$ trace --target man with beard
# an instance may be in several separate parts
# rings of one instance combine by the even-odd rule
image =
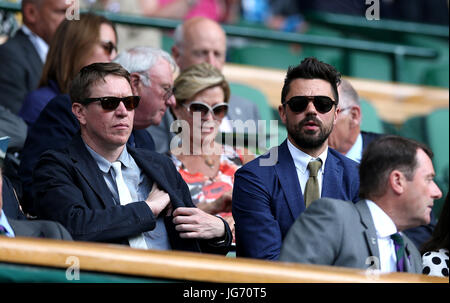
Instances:
[[[235,222],[237,256],[278,260],[282,243],[289,229],[299,215],[314,201],[322,197],[358,202],[359,180],[357,163],[328,147],[328,138],[336,121],[339,111],[338,106],[339,101],[337,87],[340,81],[340,73],[333,67],[314,58],[306,58],[298,66],[289,68],[284,83],[279,111],[280,116],[288,131],[288,138],[279,146],[274,148],[268,153],[248,163],[236,172],[232,204],[232,211]]]

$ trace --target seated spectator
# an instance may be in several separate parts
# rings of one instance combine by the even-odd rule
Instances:
[[[428,275],[434,276],[449,277],[449,255],[450,245],[449,232],[450,228],[449,223],[450,222],[449,195],[447,194],[443,208],[440,217],[434,230],[431,239],[421,247],[423,267],[422,273]]]
[[[3,210],[3,206],[17,204],[17,201],[8,192],[6,196],[4,192],[2,171],[4,156],[6,152],[7,142],[9,138],[5,137],[0,139],[0,236],[14,237],[18,236],[25,237],[30,237],[49,238],[67,240],[71,240],[72,238],[65,228],[60,224],[55,222],[38,220],[34,221],[22,220],[24,218],[12,218],[7,212]],[[4,196],[10,198],[15,200],[4,200]]]
[[[337,90],[341,74],[332,66],[311,57],[305,59],[297,66],[288,69],[281,95],[281,104],[278,109],[281,119],[286,126],[288,137],[280,146],[275,147],[268,153],[246,164],[236,172],[233,192],[232,211],[236,224],[236,256],[276,260],[278,259],[283,239],[296,218],[314,201],[321,197],[326,197],[358,202],[359,181],[357,163],[328,147],[328,137],[332,130],[339,111],[338,106],[339,98]]]
[[[7,107],[13,114],[18,114],[27,93],[33,90],[37,87],[42,70],[47,54],[49,45],[58,26],[64,20],[66,11],[70,4],[66,4],[66,0],[21,0],[21,12],[23,24],[17,31],[14,36],[8,39],[4,44],[0,45],[0,105]]]
[[[135,108],[139,105],[140,97],[132,95],[130,75],[123,67],[116,63],[95,63],[83,68],[72,82],[70,93],[73,112],[80,124],[80,131],[64,149],[47,151],[41,157],[34,172],[32,189],[39,217],[58,221],[66,227],[75,239],[87,241],[117,243],[129,245],[134,248],[167,250],[173,249],[203,252],[227,253],[231,240],[231,232],[226,222],[219,218],[205,213],[193,205],[188,188],[170,160],[166,156],[143,149],[134,148],[126,144],[132,131]]]
[[[222,74],[218,69],[207,63],[201,63],[185,69],[177,78],[174,85],[176,104],[173,109],[176,119],[185,123],[181,128],[181,134],[173,140],[180,139],[179,144],[172,144],[171,158],[184,180],[188,184],[192,200],[197,207],[212,215],[219,215],[227,221],[234,235],[234,221],[231,214],[231,197],[235,171],[244,164],[253,158],[246,149],[223,145],[215,141],[220,123],[227,112],[230,90],[227,82]]]
[[[359,95],[348,80],[343,79],[338,87],[339,99],[339,113],[334,127],[329,137],[329,146],[347,157],[359,163],[361,159],[363,152],[372,141],[384,135],[361,130],[362,118]],[[429,224],[416,227],[403,231],[414,243],[419,248],[430,238],[437,221],[432,211],[431,213],[431,219]]]
[[[60,94],[67,94],[70,86],[70,82],[83,66],[96,62],[109,62],[116,56],[117,52],[116,46],[117,36],[113,23],[103,17],[87,13],[89,14],[82,14],[79,21],[64,20],[58,28],[50,45],[49,51],[43,69],[38,89],[30,92],[25,98],[19,114],[29,126],[34,123],[42,110],[50,100]]]
[[[378,269],[382,272],[403,272],[422,273],[422,263],[420,254],[411,240],[401,232],[406,229],[429,223],[433,200],[439,199],[442,193],[433,180],[435,174],[432,162],[432,152],[426,146],[412,140],[396,136],[386,136],[372,142],[364,152],[359,169],[360,177],[360,195],[362,199],[355,204],[351,202],[325,198],[315,201],[305,212],[300,215],[292,226],[283,242],[280,257],[282,261],[360,268]]]

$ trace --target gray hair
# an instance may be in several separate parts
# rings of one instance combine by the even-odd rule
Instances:
[[[170,54],[165,51],[161,49],[150,47],[143,46],[139,46],[124,51],[119,54],[113,61],[120,64],[130,73],[138,73],[143,84],[147,87],[151,85],[149,76],[148,71],[161,59],[162,59],[168,62],[172,68],[172,72],[176,72],[177,66]]]
[[[341,82],[338,88],[339,89],[340,101],[340,106],[341,108],[345,108],[353,105],[360,106],[360,99],[358,94],[349,81],[341,78]]]

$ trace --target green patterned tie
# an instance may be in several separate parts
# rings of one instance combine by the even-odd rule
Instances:
[[[391,239],[393,240],[395,248],[396,256],[397,261],[396,262],[397,271],[400,272],[404,272],[406,271],[405,264],[405,246],[403,237],[398,233],[391,235]]]
[[[304,196],[305,200],[305,203],[306,207],[310,207],[308,206],[314,201],[320,198],[318,177],[317,179],[318,172],[322,165],[322,163],[319,158],[319,160],[314,160],[309,162],[308,164],[309,176],[308,180],[306,184]]]

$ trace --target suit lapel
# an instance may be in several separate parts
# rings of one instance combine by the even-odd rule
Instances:
[[[41,74],[43,66],[43,62],[42,62],[38,53],[33,45],[25,33],[21,30],[19,30],[16,34],[17,39],[19,39],[20,43],[26,51],[26,55],[29,59],[27,60],[30,64],[30,68],[38,80],[39,80],[39,75]]]
[[[111,193],[108,188],[105,182],[102,174],[97,164],[88,151],[85,146],[79,134],[74,136],[74,137],[71,143],[68,147],[69,153],[71,158],[74,163],[74,167],[78,172],[84,178],[91,188],[97,195],[99,199],[103,203],[105,207],[113,205],[113,199],[104,199],[107,197],[111,197]]]
[[[296,170],[293,159],[289,151],[287,144],[287,138],[279,147],[278,161],[275,167],[275,171],[277,175],[283,191],[293,220],[295,220],[301,212],[305,209],[305,205],[303,196],[301,190]]]
[[[375,256],[378,260],[380,259],[378,243],[377,239],[377,235],[374,223],[369,209],[367,205],[365,200],[362,200],[355,204],[355,206],[358,211],[360,215],[362,225],[366,228],[364,234],[369,252],[369,256]],[[378,268],[380,265],[378,263]]]

